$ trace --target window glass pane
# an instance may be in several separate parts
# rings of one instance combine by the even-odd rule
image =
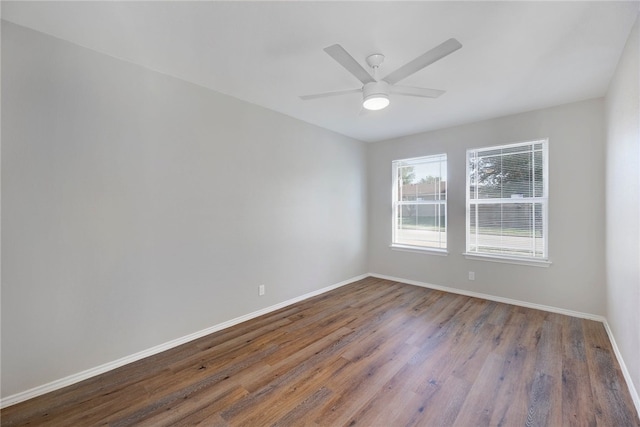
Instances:
[[[396,220],[397,227],[396,232],[396,239],[395,243],[406,245],[419,246],[426,246],[438,248],[446,248],[446,205],[442,203],[431,204],[403,205],[398,210],[398,216]]]
[[[484,155],[477,157],[470,162],[471,185],[476,187],[477,193],[472,193],[473,198],[485,199],[490,198],[513,198],[534,197],[534,187],[542,191],[542,152],[524,151],[520,148],[517,153],[495,155],[489,156]],[[534,172],[537,174],[534,181]],[[496,150],[490,150],[495,154]]]
[[[542,151],[537,151],[533,153],[534,171],[534,176],[533,180],[534,184],[534,192],[533,197],[544,197],[543,190],[544,192],[543,181],[543,155]]]
[[[534,211],[534,230],[533,235],[535,239],[534,245],[535,247],[535,256],[541,257],[545,257],[545,250],[546,244],[545,240],[546,238],[543,227],[543,204],[537,203],[533,205]]]
[[[470,224],[471,246],[471,251],[492,254],[505,254],[516,256],[542,257],[544,245],[541,216],[542,208],[541,204],[529,203],[514,203],[512,204],[482,204],[474,206]]]
[[[413,166],[402,165],[397,167],[397,171],[398,170],[396,178],[398,189],[398,200],[415,200],[415,195],[412,194],[410,188],[408,188],[413,182],[415,179],[415,175]]]

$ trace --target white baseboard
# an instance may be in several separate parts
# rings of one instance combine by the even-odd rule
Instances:
[[[27,400],[62,388],[142,359],[159,353],[232,326],[280,309],[304,300],[327,292],[365,278],[370,274],[363,274],[317,290],[253,312],[170,341],[122,358],[48,383],[1,399],[0,408],[4,408]]]
[[[604,316],[597,315],[570,310],[551,306],[544,305],[518,300],[507,298],[481,293],[454,288],[406,279],[372,273],[370,273],[370,276],[427,288],[473,297],[519,306],[550,312],[581,318],[603,322],[606,320]]]
[[[628,388],[638,414],[640,417],[640,397],[635,387],[626,365],[617,345],[613,334],[605,317],[603,316],[586,313],[533,303],[464,290],[417,281],[378,274],[370,272],[370,276],[383,279],[399,282],[422,287],[468,296],[519,306],[530,308],[592,320],[602,322],[609,338],[617,360],[620,366]]]
[[[606,319],[603,323],[606,331],[611,343],[616,357],[620,366],[636,409],[638,415],[640,418],[640,396],[634,385],[633,381],[618,347],[612,331]]]

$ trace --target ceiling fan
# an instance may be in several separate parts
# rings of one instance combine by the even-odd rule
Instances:
[[[441,90],[395,85],[400,81],[461,48],[461,43],[455,39],[451,38],[392,72],[382,79],[377,79],[378,68],[384,62],[384,54],[374,54],[367,57],[366,61],[373,71],[373,75],[366,70],[339,44],[335,44],[323,50],[353,75],[364,85],[360,88],[300,96],[301,100],[308,100],[339,95],[362,92],[363,96],[363,108],[370,110],[379,110],[389,106],[389,93],[401,95],[429,98],[436,98],[446,92]]]

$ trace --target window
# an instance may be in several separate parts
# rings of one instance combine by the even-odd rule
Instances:
[[[548,140],[536,141],[477,149],[467,151],[467,213],[466,218],[467,254],[542,261],[547,259],[548,165]]]
[[[394,179],[393,194],[393,215],[392,246],[422,249],[426,248],[445,252],[447,246],[446,240],[447,206],[446,202],[447,186],[446,178],[447,170],[447,154],[441,154],[432,156],[392,161]]]

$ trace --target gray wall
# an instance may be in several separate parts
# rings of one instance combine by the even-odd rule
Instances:
[[[605,311],[604,264],[604,146],[603,103],[601,99],[571,104],[395,139],[372,145],[368,151],[369,191],[369,265],[370,272],[524,301],[588,313],[603,315]],[[465,169],[466,149],[549,137],[549,257],[553,264],[547,268],[468,260],[461,255],[465,250]],[[392,181],[391,160],[444,153],[448,155],[448,257],[399,251],[390,249],[392,224],[391,195]],[[475,271],[476,281],[468,281],[468,271]]]
[[[606,149],[606,191],[607,213],[606,223],[607,233],[606,245],[607,287],[607,319],[635,386],[636,390],[640,391],[640,95],[639,84],[640,74],[639,57],[640,45],[639,20],[636,20],[606,97],[606,122],[607,126]]]
[[[7,396],[117,359],[271,305],[320,289],[366,272],[366,169],[363,143],[205,89],[5,22],[2,26],[2,396]],[[258,284],[266,284],[267,295],[258,297]]]

